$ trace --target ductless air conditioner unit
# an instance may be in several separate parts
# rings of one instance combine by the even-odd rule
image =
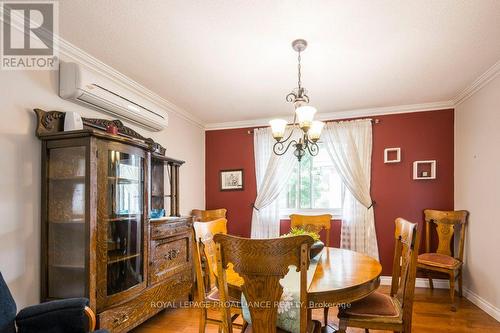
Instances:
[[[166,128],[168,124],[168,116],[166,112],[158,107],[142,98],[135,93],[124,88],[104,77],[75,63],[61,61],[59,71],[59,96],[64,99],[84,104],[118,117],[138,124],[150,130],[156,131],[160,131]]]

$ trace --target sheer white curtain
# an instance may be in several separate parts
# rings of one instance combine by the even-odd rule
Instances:
[[[341,239],[341,247],[364,253],[378,260],[379,258],[377,241],[375,229],[374,215],[370,193],[372,144],[372,125],[370,119],[327,123],[323,131],[322,138],[329,154],[343,182],[347,189],[344,201],[343,209]]]
[[[273,153],[273,146],[275,141],[272,135],[271,128],[254,129],[254,150],[256,173],[257,195],[254,205],[252,218],[251,233],[251,238],[273,238],[279,236],[280,223],[279,210],[279,195],[281,191],[287,183],[294,166],[297,162],[294,156],[292,147],[284,156],[278,156]],[[290,129],[288,129],[285,138],[289,133]]]

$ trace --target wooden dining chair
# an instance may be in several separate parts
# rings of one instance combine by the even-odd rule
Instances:
[[[220,301],[219,292],[214,281],[213,269],[216,267],[215,250],[215,245],[213,241],[213,236],[218,233],[227,234],[226,219],[222,218],[214,221],[206,222],[194,222],[193,225],[195,239],[193,253],[196,278],[197,295],[198,301],[204,304],[201,309],[199,324],[199,333],[205,332],[207,323],[212,323],[219,326],[219,332],[222,332],[223,324],[222,318],[216,319],[208,317],[208,308],[220,310]],[[236,320],[241,313],[241,303],[239,299],[230,298],[229,301],[232,321]],[[247,325],[243,320],[243,324],[234,324],[236,327],[243,328]],[[206,264],[204,268],[202,266],[202,258],[204,258]],[[209,278],[208,287],[205,281],[204,276]]]
[[[345,333],[348,326],[349,327],[365,328],[366,333],[369,329],[386,330],[403,333],[411,333],[412,313],[416,274],[416,267],[419,243],[419,235],[417,232],[417,224],[412,223],[398,217],[395,222],[395,243],[391,289],[390,296],[376,291],[364,298],[351,304],[350,307],[340,307],[338,316],[339,320],[339,332]]]
[[[321,230],[325,230],[326,238],[326,246],[330,247],[330,234],[332,215],[328,214],[318,215],[315,216],[311,215],[306,215],[292,214],[290,216],[291,224],[291,228],[299,227],[309,231],[312,231],[319,234]],[[328,325],[328,317],[329,307],[324,307],[324,326]]]
[[[451,310],[456,312],[455,295],[455,282],[458,277],[458,282],[459,296],[462,297],[462,272],[466,226],[468,221],[469,212],[464,210],[456,211],[442,211],[428,209],[424,210],[426,226],[426,246],[425,253],[418,256],[417,268],[426,272],[429,280],[430,289],[433,289],[432,272],[438,272],[445,273],[449,276],[450,286]],[[453,258],[451,250],[451,244],[456,227],[460,227],[460,235],[458,253]],[[439,240],[437,248],[435,252],[431,252],[431,226],[435,226]]]
[[[192,210],[192,217],[193,215],[195,221],[201,221],[203,222],[215,220],[221,218],[226,218],[227,209],[223,208],[219,208],[221,209],[207,210],[202,210],[196,209]]]
[[[242,291],[249,305],[251,322],[248,326],[249,332],[256,333],[285,332],[276,328],[278,309],[283,290],[280,280],[289,272],[289,266],[295,266],[300,274],[300,332],[318,332],[321,326],[319,322],[310,320],[310,312],[307,307],[307,270],[309,266],[309,249],[313,242],[312,236],[304,235],[273,239],[249,239],[217,233],[214,237],[217,250],[217,275],[219,279],[219,288],[222,302],[228,299],[228,286],[226,272],[229,264],[233,264],[233,269],[243,280]],[[224,324],[226,333],[232,333],[232,321],[229,309],[224,309]]]
[[[328,214],[318,215],[306,215],[292,214],[288,217],[290,217],[291,224],[291,228],[299,227],[309,231],[312,231],[319,234],[321,230],[325,230],[326,237],[326,241],[325,245],[329,247],[330,246],[330,234],[332,215]]]
[[[223,208],[219,209],[209,210],[204,210],[196,209],[192,210],[193,221],[197,221],[206,222],[216,220],[220,218],[226,218],[226,214],[227,210]],[[210,283],[209,279],[209,275],[204,275],[204,281],[206,285],[207,290],[210,290],[209,283]],[[203,255],[201,259],[202,261],[202,268],[204,272],[207,270],[206,263]]]

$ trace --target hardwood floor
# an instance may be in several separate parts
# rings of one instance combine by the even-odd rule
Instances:
[[[489,333],[500,332],[500,323],[484,312],[465,298],[458,298],[458,309],[456,313],[450,311],[448,290],[439,289],[431,290],[418,287],[415,292],[412,333],[446,333],[450,332],[457,333]],[[133,333],[198,333],[199,309],[170,309],[162,312],[144,323],[134,330]],[[329,321],[334,324],[338,322],[336,316],[336,309],[330,308]],[[208,324],[206,333],[217,333],[217,326]],[[313,317],[321,321],[323,310],[314,310]],[[350,328],[347,333],[364,333],[364,330]],[[388,293],[389,289],[387,286],[382,286],[381,291]],[[371,333],[383,332],[385,331],[370,330]],[[214,319],[216,314],[212,313]]]

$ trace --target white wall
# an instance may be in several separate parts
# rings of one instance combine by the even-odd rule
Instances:
[[[500,74],[494,79],[455,109],[455,208],[470,210],[470,217],[468,231],[466,236],[465,251],[464,286],[470,291],[466,297],[477,302],[487,301],[483,304],[483,310],[489,308],[489,312],[499,320],[500,298],[500,221],[498,215],[498,209],[500,205]]]
[[[40,212],[40,142],[35,135],[35,115],[32,109],[38,107],[45,110],[76,111],[87,117],[110,118],[103,114],[61,99],[57,94],[58,81],[56,72],[48,71],[8,71],[0,70],[0,232],[0,270],[3,274],[19,307],[39,302]],[[204,208],[204,174],[205,164],[204,160],[205,140],[204,130],[196,125],[170,113],[170,123],[168,128],[162,132],[150,133],[143,129],[131,126],[143,135],[151,137],[167,148],[167,155],[187,161],[180,171],[180,197],[181,213],[188,214],[192,208]]]

